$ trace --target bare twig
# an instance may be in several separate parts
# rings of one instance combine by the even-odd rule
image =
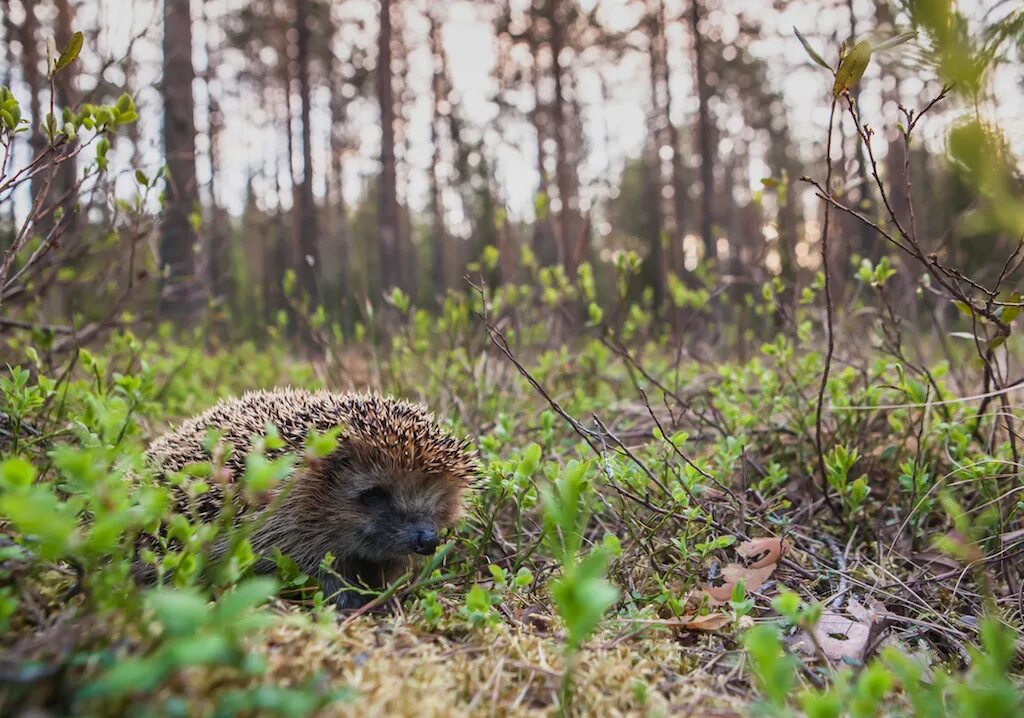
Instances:
[[[815,444],[821,483],[820,488],[821,494],[826,504],[837,519],[842,520],[842,516],[830,497],[828,479],[822,437],[822,418],[825,392],[827,388],[834,348],[833,308],[832,304],[828,241],[829,235],[830,205],[826,202],[821,239],[822,264],[824,275],[824,290],[826,309],[827,349],[817,400],[815,416]],[[832,141],[837,98],[832,98],[826,146],[826,187],[831,188],[833,167],[832,156]]]

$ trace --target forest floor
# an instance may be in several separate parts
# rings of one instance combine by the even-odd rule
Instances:
[[[473,635],[452,635],[424,630],[413,621],[397,617],[362,617],[341,627],[306,628],[280,625],[268,633],[266,641],[255,649],[267,654],[270,678],[284,682],[301,681],[317,674],[354,690],[352,701],[340,700],[323,710],[322,715],[482,716],[487,715],[556,715],[559,708],[559,689],[564,667],[564,645],[558,636],[532,626],[498,626]],[[747,701],[728,689],[729,675],[741,671],[740,651],[722,653],[720,648],[698,640],[687,646],[667,634],[642,636],[604,632],[596,636],[578,658],[574,681],[574,709],[581,715],[676,715],[719,716],[738,715]],[[199,676],[193,690],[214,694],[202,686],[206,679]],[[535,613],[530,622],[541,623],[544,617]]]
[[[745,362],[681,362],[668,345],[637,341],[634,355],[616,343],[594,339],[549,345],[544,326],[481,344],[478,326],[465,319],[466,333],[441,354],[432,324],[412,322],[385,357],[365,351],[314,363],[246,346],[216,352],[126,336],[80,359],[78,369],[50,380],[44,367],[15,371],[4,381],[7,457],[0,465],[2,528],[0,606],[3,617],[0,704],[13,716],[41,708],[53,715],[688,715],[724,718],[741,714],[1011,716],[1021,706],[1019,557],[1024,549],[1013,445],[988,423],[977,430],[977,405],[929,405],[925,380],[886,362],[847,363],[829,379],[824,416],[828,502],[822,492],[814,433],[821,353],[781,337]],[[359,612],[338,614],[314,598],[301,607],[240,574],[226,585],[206,587],[191,579],[153,594],[126,581],[135,532],[163,510],[146,493],[127,489],[125,468],[138,464],[147,442],[177,421],[246,388],[281,386],[375,388],[425,402],[452,430],[472,437],[484,470],[468,514],[427,569]],[[950,396],[949,367],[936,367],[930,380]]]

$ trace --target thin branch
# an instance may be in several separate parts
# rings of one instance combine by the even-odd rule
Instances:
[[[824,399],[830,372],[834,349],[833,309],[831,291],[831,280],[829,268],[828,243],[831,204],[825,203],[821,242],[822,264],[824,275],[824,289],[826,310],[827,348],[823,370],[818,392],[815,416],[815,443],[821,483],[820,490],[826,504],[837,519],[842,520],[840,512],[829,496],[829,488],[822,437],[822,420]],[[826,152],[826,187],[831,187],[833,169],[832,152],[832,141],[835,122],[834,121],[837,99],[832,98]]]

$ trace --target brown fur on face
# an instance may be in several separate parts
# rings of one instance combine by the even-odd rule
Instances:
[[[464,497],[479,472],[476,460],[467,443],[445,432],[424,407],[372,394],[340,394],[282,389],[250,393],[221,403],[152,442],[146,460],[162,475],[182,470],[189,463],[212,460],[203,445],[210,428],[221,434],[221,442],[232,449],[224,464],[233,481],[244,473],[245,459],[271,422],[285,443],[281,449],[267,452],[269,458],[290,451],[301,458],[310,429],[321,433],[341,427],[334,453],[299,466],[277,491],[286,491],[276,508],[256,511],[264,520],[252,536],[253,549],[264,558],[256,565],[259,571],[273,571],[270,553],[275,546],[297,563],[304,572],[319,577],[326,594],[338,593],[343,581],[319,569],[326,553],[336,556],[334,570],[345,582],[364,582],[378,587],[399,572],[406,556],[415,553],[433,553],[440,531],[452,525],[462,512]],[[198,507],[204,518],[213,518],[221,509],[222,493],[215,484]],[[339,605],[353,605],[360,601],[344,591],[337,596]]]

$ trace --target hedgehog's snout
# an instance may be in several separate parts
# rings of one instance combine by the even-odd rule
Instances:
[[[432,523],[420,523],[410,526],[406,531],[406,539],[412,551],[415,553],[423,555],[430,555],[434,553],[440,541],[439,532],[437,526]]]

